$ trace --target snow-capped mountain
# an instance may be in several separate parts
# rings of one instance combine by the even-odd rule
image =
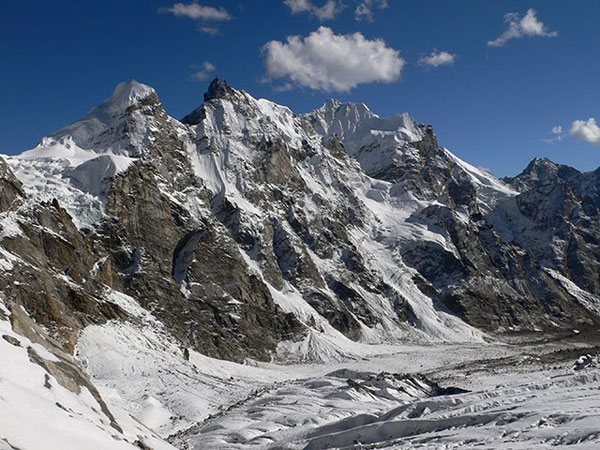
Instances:
[[[483,343],[515,332],[596,333],[600,322],[599,177],[542,160],[534,160],[521,175],[504,181],[470,165],[439,145],[432,126],[420,123],[405,113],[382,119],[365,105],[330,100],[313,112],[297,115],[288,108],[235,89],[218,78],[212,82],[201,105],[180,121],[168,115],[153,88],[134,81],[119,84],[111,96],[80,120],[41,140],[35,148],[0,160],[0,316],[10,355],[28,373],[45,372],[49,383],[73,393],[85,385],[92,397],[70,411],[96,410],[98,427],[117,434],[123,446],[165,446],[153,432],[141,431],[130,416],[115,417],[101,398],[109,395],[113,408],[139,414],[138,422],[180,443],[218,400],[213,397],[183,398],[168,386],[191,389],[185,380],[195,379],[234,402],[239,390],[227,397],[227,379],[197,370],[205,363],[217,374],[219,363],[201,358],[212,357],[239,362],[255,361],[333,363],[366,357],[375,343],[382,349],[401,344]],[[144,398],[143,373],[164,380],[164,389],[152,381]],[[51,405],[55,392],[48,388],[39,405]],[[103,392],[95,391],[90,377],[103,380]],[[137,359],[126,378],[128,358]],[[242,377],[246,376],[232,365],[228,369]],[[176,366],[182,380],[168,370]]]
[[[340,332],[352,341],[381,342],[411,339],[482,340],[484,333],[517,327],[523,330],[575,327],[596,324],[594,309],[576,299],[563,283],[565,277],[585,289],[595,283],[572,280],[572,268],[561,266],[569,234],[554,235],[545,214],[570,214],[559,205],[574,209],[582,192],[566,199],[543,199],[528,206],[534,182],[549,176],[529,176],[533,168],[511,181],[514,188],[467,164],[439,145],[431,127],[420,124],[406,113],[380,119],[363,104],[344,104],[332,99],[314,112],[298,116],[287,108],[234,89],[218,78],[212,83],[201,106],[180,122],[166,114],[154,89],[134,81],[118,84],[114,94],[82,119],[43,139],[37,147],[7,160],[31,202],[52,201],[69,213],[83,238],[111,273],[112,288],[124,290],[164,319],[184,343],[213,356],[237,359],[248,357],[269,358],[286,342],[295,342],[312,329],[337,339]],[[550,205],[534,218],[530,211],[543,200]],[[550,234],[540,243],[539,227],[545,225]],[[194,339],[188,343],[191,324],[195,324]],[[547,254],[552,247],[560,252],[552,258]],[[594,183],[582,181],[580,191]],[[12,239],[23,239],[18,231]]]

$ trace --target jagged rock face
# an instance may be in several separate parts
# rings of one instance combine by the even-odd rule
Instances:
[[[0,157],[0,213],[16,209],[25,195],[22,187],[22,183],[17,179],[10,168],[6,163],[4,159]]]
[[[106,199],[106,212],[111,216],[117,218],[119,227],[127,243],[138,249],[147,247],[151,248],[159,270],[168,272],[171,268],[171,255],[180,237],[181,232],[176,222],[184,219],[175,215],[176,211],[171,212],[171,202],[160,191],[157,184],[155,169],[153,165],[140,162],[133,164],[126,172],[115,179]]]
[[[72,352],[76,342],[77,334],[82,328],[91,323],[103,323],[109,320],[128,316],[117,306],[103,301],[102,283],[108,283],[114,276],[112,268],[94,251],[85,235],[76,228],[67,212],[55,201],[51,203],[40,203],[31,208],[23,208],[13,217],[14,229],[2,239],[2,247],[13,255],[10,268],[0,271],[1,293],[9,308],[13,310],[23,307],[36,323],[43,326],[49,331],[48,338],[57,343],[63,351]]]
[[[395,193],[400,194],[410,191],[420,198],[428,200],[434,199],[442,195],[447,185],[452,178],[454,169],[456,165],[440,148],[432,129],[428,127],[421,140],[404,144],[387,164],[368,172],[372,177],[395,183]],[[361,151],[375,152],[379,150],[375,142],[373,147]]]
[[[240,361],[247,357],[269,361],[282,341],[303,339],[310,327],[326,335],[342,334],[349,339],[378,342],[425,336],[438,339],[465,339],[478,333],[472,326],[489,331],[596,327],[600,306],[581,303],[569,280],[592,296],[599,295],[599,174],[585,174],[541,160],[534,161],[521,176],[506,181],[511,187],[462,161],[439,144],[431,126],[420,124],[406,113],[381,119],[364,105],[329,101],[316,111],[302,115],[263,99],[258,100],[218,79],[211,84],[202,105],[180,122],[168,116],[153,89],[135,82],[120,84],[111,97],[81,120],[44,139],[37,148],[8,160],[19,177],[37,173],[53,181],[42,189],[22,185],[0,160],[0,209],[3,226],[16,232],[3,232],[1,244],[6,255],[16,255],[20,271],[4,269],[5,295],[50,329],[66,350],[72,349],[78,330],[90,323],[127,317],[115,304],[102,300],[106,289],[126,292],[162,321],[184,348],[192,347],[208,355]]]
[[[442,230],[450,247],[432,243],[409,243],[403,247],[403,258],[409,266],[416,268],[428,283],[418,282],[422,289],[438,299],[448,308],[479,328],[490,330],[513,328],[526,329],[551,329],[556,325],[586,327],[594,325],[598,319],[574,299],[564,286],[545,271],[543,265],[553,251],[554,238],[560,236],[564,239],[569,233],[566,224],[576,205],[575,195],[572,188],[558,184],[547,184],[547,180],[557,179],[557,169],[545,166],[537,175],[524,177],[513,184],[516,188],[525,189],[520,195],[498,199],[495,209],[483,215],[479,208],[476,189],[456,164],[452,162],[448,165],[428,164],[424,175],[414,177],[419,183],[429,187],[427,176],[433,166],[439,180],[445,180],[445,184],[437,183],[438,200],[445,205],[433,205],[413,214],[410,220],[425,224],[431,229]],[[505,235],[507,223],[512,233],[519,230],[524,234],[520,238]],[[525,188],[534,184],[540,179],[544,185],[531,189]],[[521,230],[517,223],[527,223],[530,228]],[[436,154],[430,145],[429,155]],[[573,279],[567,270],[564,276]],[[499,214],[506,214],[501,220]],[[526,245],[527,240],[534,245]]]
[[[164,160],[153,163],[139,161],[115,179],[107,197],[106,210],[114,219],[105,223],[100,238],[119,266],[126,292],[136,296],[144,306],[153,311],[182,342],[208,355],[241,361],[245,358],[268,359],[279,341],[286,337],[292,337],[302,330],[294,318],[283,314],[274,304],[268,289],[260,279],[252,275],[225,229],[215,223],[209,210],[204,211],[205,217],[192,217],[187,210],[166,196],[159,188],[160,173],[168,170],[160,167]]]
[[[225,96],[234,94],[235,92],[227,83],[224,79],[216,78],[211,82],[207,92],[204,95],[204,102],[210,101],[214,99],[224,98]]]
[[[236,241],[260,267],[266,280],[278,291],[290,285],[302,295],[306,302],[338,329],[348,336],[357,339],[361,337],[361,322],[373,326],[380,322],[361,293],[351,285],[367,281],[363,287],[380,296],[383,288],[393,291],[383,280],[361,266],[359,252],[346,231],[347,227],[361,225],[368,213],[351,185],[355,180],[345,174],[356,172],[357,166],[348,156],[341,141],[337,137],[309,136],[302,129],[303,121],[284,108],[262,100],[256,101],[246,94],[224,87],[221,81],[215,81],[208,91],[212,93],[203,105],[183,120],[196,127],[196,142],[203,157],[211,158],[213,167],[222,167],[217,183],[209,186],[215,195],[211,202],[211,210]],[[390,305],[391,320],[401,322],[404,312],[399,301],[396,312]],[[314,192],[314,178],[327,189],[335,192],[331,195]],[[323,270],[314,258],[332,262],[336,266],[334,270]],[[240,196],[250,202],[252,208],[240,207]],[[337,189],[328,189],[334,183]]]
[[[598,194],[600,187],[599,171],[583,173],[569,167],[555,164],[546,159],[536,159],[517,177],[506,179],[512,185],[521,187],[521,194],[516,197],[518,215],[514,210],[504,213],[513,221],[519,220],[518,214],[527,219],[522,226],[513,232],[513,239],[521,244],[536,258],[574,282],[581,288],[595,295],[600,295],[600,257],[599,236],[600,198]]]
[[[573,324],[581,328],[593,326],[598,321],[585,308],[574,302],[572,296],[548,274],[543,271],[538,262],[517,245],[503,242],[490,224],[483,219],[469,223],[447,207],[433,205],[419,213],[416,218],[427,221],[428,225],[439,227],[447,233],[454,246],[453,252],[434,244],[418,243],[408,245],[402,250],[405,262],[418,270],[428,283],[418,280],[420,287],[468,322],[479,328],[494,331],[500,329],[552,329],[558,322],[563,328]]]

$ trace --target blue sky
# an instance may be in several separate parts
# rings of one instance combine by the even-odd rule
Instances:
[[[0,2],[0,153],[13,154],[33,147],[40,138],[79,118],[113,92],[116,83],[134,78],[156,88],[169,114],[179,119],[199,105],[212,76],[223,77],[233,86],[286,105],[299,114],[319,107],[327,98],[363,102],[382,117],[407,111],[419,121],[433,125],[440,143],[471,164],[489,169],[498,176],[516,175],[537,155],[586,171],[600,167],[600,33],[598,29],[600,2],[593,0],[455,0],[301,0],[189,1],[139,0],[71,1],[24,0]]]

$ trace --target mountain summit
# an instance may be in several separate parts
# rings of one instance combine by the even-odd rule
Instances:
[[[132,81],[119,83],[114,90],[113,94],[97,106],[92,109],[88,114],[78,121],[61,129],[50,136],[56,140],[69,135],[79,147],[98,150],[100,136],[108,130],[121,122],[124,117],[136,107],[144,103],[159,106],[160,102],[154,89],[144,84],[131,80]]]
[[[204,95],[204,102],[216,99],[225,97],[228,93],[232,93],[233,89],[229,87],[229,86],[226,80],[217,77],[211,82],[206,93]]]
[[[152,95],[156,95],[156,91],[151,87],[133,79],[127,82],[120,82],[115,88],[113,94],[97,107],[93,110],[98,110],[105,111],[109,113],[119,113]]]

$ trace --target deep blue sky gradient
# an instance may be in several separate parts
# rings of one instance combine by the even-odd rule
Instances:
[[[14,154],[33,147],[40,138],[83,116],[87,111],[109,96],[117,83],[133,78],[155,87],[169,114],[179,119],[199,105],[210,79],[196,80],[192,76],[206,60],[218,68],[213,74],[224,78],[233,86],[286,105],[299,114],[317,108],[328,98],[363,102],[382,117],[406,111],[421,122],[433,124],[440,143],[473,165],[489,168],[496,176],[516,175],[537,155],[586,171],[600,167],[600,146],[574,140],[568,134],[561,142],[547,143],[552,127],[560,124],[567,132],[573,121],[595,117],[600,123],[600,2],[592,0],[533,0],[529,1],[481,0],[388,0],[389,8],[375,11],[373,23],[355,21],[352,0],[344,0],[349,6],[336,18],[322,23],[308,14],[293,14],[280,0],[200,1],[202,5],[223,6],[234,18],[218,24],[220,34],[213,36],[199,31],[197,22],[165,12],[176,1],[150,0],[63,1],[25,0],[0,2],[0,153]],[[345,93],[328,93],[302,88],[279,92],[280,82],[264,82],[265,70],[261,47],[272,39],[283,41],[290,35],[306,36],[323,24],[339,35],[360,31],[368,39],[381,38],[407,61],[399,81],[365,84]],[[529,37],[511,40],[501,47],[488,47],[487,42],[496,38],[505,30],[504,13],[514,12],[524,15],[529,7],[536,9],[538,18],[558,37]],[[435,48],[457,54],[454,65],[428,69],[417,65],[417,60]]]

